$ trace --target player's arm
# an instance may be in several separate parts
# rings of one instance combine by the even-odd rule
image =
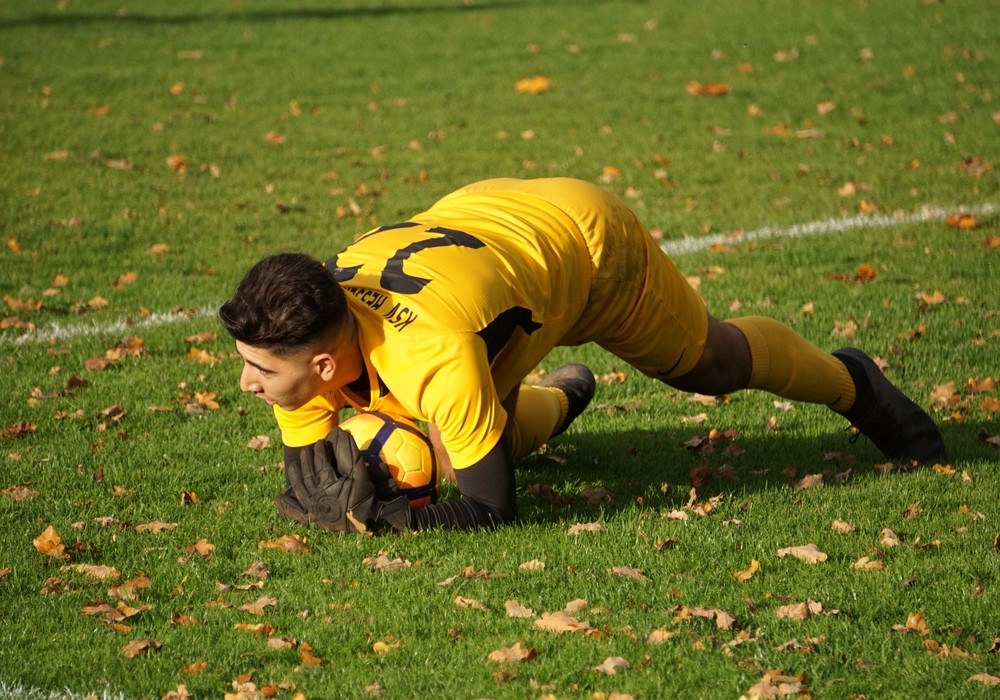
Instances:
[[[461,499],[426,505],[411,512],[413,529],[426,529],[438,527],[467,530],[509,524],[516,518],[516,499],[514,470],[506,440],[501,439],[481,460],[467,467],[454,470],[461,495]]]

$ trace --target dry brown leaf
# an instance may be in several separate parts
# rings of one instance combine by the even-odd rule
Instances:
[[[757,559],[752,559],[749,568],[743,571],[739,571],[734,574],[734,576],[738,582],[743,583],[752,578],[759,568],[759,563]]]
[[[213,557],[216,547],[204,538],[196,542],[187,546],[185,550],[188,556],[192,556],[196,554],[207,560]]]
[[[401,558],[389,559],[384,553],[380,553],[377,557],[368,557],[363,559],[362,563],[374,571],[379,571],[390,570],[409,567],[412,565],[409,561]]]
[[[780,669],[764,673],[762,680],[750,687],[744,696],[749,700],[755,700],[759,698],[769,698],[803,694],[806,690],[801,678],[784,675]]]
[[[882,536],[880,542],[883,546],[890,547],[894,547],[900,545],[900,539],[890,528],[884,528],[881,532]]]
[[[454,596],[453,602],[459,607],[476,609],[484,611],[488,611],[483,603],[475,599],[463,597],[464,596]]]
[[[897,624],[892,626],[891,630],[900,632],[907,634],[918,633],[925,636],[931,632],[925,621],[922,612],[918,613],[909,613],[905,624]]]
[[[709,96],[713,97],[727,95],[731,90],[731,86],[721,83],[715,82],[711,82],[703,84],[697,81],[691,80],[686,87],[688,94],[699,96]]]
[[[166,523],[158,520],[153,522],[136,525],[134,530],[137,532],[150,532],[157,533],[166,530],[174,530],[179,525],[176,523]]]
[[[274,627],[268,623],[238,623],[233,626],[234,630],[251,633],[256,636],[268,636],[274,631]]]
[[[534,559],[529,561],[521,563],[518,568],[522,570],[535,571],[543,571],[545,568],[545,563],[536,559]]]
[[[565,612],[560,611],[552,613],[543,612],[541,618],[535,620],[533,624],[534,627],[541,630],[556,633],[581,633],[592,636],[603,636],[603,633],[591,627],[589,622],[577,620]]]
[[[866,555],[850,565],[851,570],[880,570],[885,568],[883,562],[876,560],[871,560]]]
[[[297,639],[286,637],[269,637],[267,644],[268,648],[273,650],[288,649],[294,649],[298,647],[299,643]]]
[[[795,487],[799,489],[806,489],[823,486],[823,473],[817,473],[805,476],[797,482]]]
[[[650,579],[643,574],[640,569],[620,566],[614,566],[610,571],[616,576],[626,578],[648,581]]]
[[[833,520],[831,524],[831,529],[835,531],[839,532],[843,534],[848,534],[854,532],[855,528],[851,525],[845,522],[837,520]]]
[[[972,676],[967,680],[980,682],[987,686],[995,686],[1000,685],[1000,677],[994,676],[988,673],[980,673]]]
[[[156,651],[160,649],[162,645],[160,642],[150,639],[143,639],[139,640],[133,640],[120,649],[120,653],[126,657],[133,658],[139,655],[147,652],[151,650]]]
[[[276,606],[277,600],[269,596],[265,595],[253,602],[248,601],[237,607],[237,609],[246,611],[255,615],[263,615],[265,607],[270,606]]]
[[[270,541],[262,541],[258,542],[258,549],[275,549],[291,553],[300,552],[308,552],[312,550],[302,541],[301,536],[297,534],[289,535],[286,534],[276,540]]]
[[[526,662],[535,659],[538,655],[537,649],[534,646],[527,649],[521,647],[520,642],[516,642],[512,647],[502,648],[492,651],[488,656],[489,660],[496,663],[521,662]]]
[[[676,636],[679,632],[668,630],[664,627],[661,627],[654,630],[644,639],[644,643],[649,644],[659,644],[663,643]]]
[[[322,664],[322,659],[321,659],[313,654],[311,646],[305,642],[301,642],[299,647],[301,663],[305,666],[316,666]],[[376,644],[381,644],[381,642],[376,642]],[[398,647],[398,642],[394,645]]]
[[[533,610],[520,604],[515,600],[507,600],[505,603],[505,609],[508,616],[516,618],[532,618],[536,615]]]
[[[265,435],[258,435],[251,439],[247,444],[248,447],[255,450],[263,450],[269,448],[271,443],[270,437]]]
[[[55,528],[49,525],[40,535],[31,541],[37,550],[43,554],[47,554],[58,559],[69,559],[69,555],[66,552],[66,545],[62,544],[62,540]]]
[[[169,691],[164,695],[162,696],[161,700],[184,700],[193,697],[184,684],[178,684],[176,691]]]
[[[616,675],[618,668],[625,669],[630,668],[630,664],[624,658],[615,656],[606,658],[604,662],[598,666],[592,667],[592,670],[598,673],[603,673],[609,675]]]
[[[921,511],[919,507],[919,500],[909,505],[904,513],[903,518],[904,522],[911,520],[919,515]]]
[[[549,79],[543,76],[537,75],[530,78],[519,79],[515,85],[515,89],[518,93],[527,94],[539,94],[548,91],[551,87],[551,83]]]
[[[574,524],[568,529],[568,534],[573,535],[583,532],[607,532],[606,528],[599,522],[595,522]]]
[[[392,641],[388,642],[380,640],[374,643],[372,649],[376,654],[381,655],[389,652],[399,647],[401,642],[397,641]]]
[[[779,549],[777,553],[779,557],[790,555],[800,560],[810,564],[818,563],[827,560],[827,555],[818,549],[815,544],[810,543],[806,545],[795,546]]]

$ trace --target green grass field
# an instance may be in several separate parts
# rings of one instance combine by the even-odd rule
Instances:
[[[915,0],[691,3],[443,0],[136,2],[0,0],[0,404],[0,698],[354,698],[969,697],[995,695],[1000,678],[1000,410],[1000,188],[998,182],[1000,30],[993,2]],[[656,231],[719,318],[761,313],[784,321],[822,348],[855,345],[887,362],[886,374],[940,422],[951,464],[901,471],[862,439],[852,445],[845,421],[822,407],[777,405],[771,395],[750,391],[706,404],[646,379],[595,347],[557,349],[544,367],[584,360],[603,378],[592,408],[541,453],[518,462],[520,525],[492,532],[342,538],[279,520],[270,499],[284,484],[278,431],[267,407],[238,390],[240,362],[213,314],[252,263],[273,251],[305,251],[325,260],[362,231],[402,219],[459,186],[484,177],[578,176],[617,193]],[[813,564],[778,552],[809,543],[827,556]],[[536,623],[568,608],[573,620],[553,632]],[[524,660],[490,658],[512,648],[534,651]],[[537,94],[517,90],[519,80],[549,81]],[[280,548],[293,535],[308,552]],[[512,617],[507,600],[532,611]],[[396,567],[372,568],[380,553]],[[261,434],[271,447],[248,447]]]

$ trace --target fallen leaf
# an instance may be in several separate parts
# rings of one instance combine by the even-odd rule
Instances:
[[[290,649],[294,649],[298,647],[299,643],[297,639],[286,637],[270,637],[267,641],[267,647],[273,650]]]
[[[592,667],[593,671],[610,675],[616,675],[618,668],[627,669],[631,666],[623,657],[607,657],[603,663],[598,666]]]
[[[541,618],[535,620],[533,626],[539,630],[557,633],[580,633],[592,636],[605,636],[602,632],[591,627],[589,622],[577,620],[565,612],[560,611],[555,613],[543,612]]]
[[[653,630],[644,640],[644,643],[649,644],[661,644],[676,636],[679,632],[668,630],[664,627]]]
[[[237,607],[237,609],[246,611],[254,615],[263,615],[265,607],[270,606],[276,606],[277,600],[269,596],[265,595],[260,597],[257,601],[248,601]]]
[[[921,511],[919,507],[919,500],[909,505],[903,515],[903,521],[905,522],[911,520],[919,515]]]
[[[391,642],[380,641],[382,640],[374,642],[372,649],[376,654],[381,655],[389,652],[399,647],[401,642],[397,641]]]
[[[177,684],[177,691],[169,691],[164,695],[162,696],[161,700],[184,700],[193,697],[184,684]]]
[[[850,567],[853,570],[880,570],[885,568],[883,562],[876,560],[871,560],[867,557],[862,557],[857,561],[851,564]]]
[[[527,94],[539,94],[548,91],[551,87],[551,83],[549,79],[543,76],[536,75],[530,78],[519,79],[515,85],[515,89],[518,93]]]
[[[881,532],[882,536],[880,542],[883,546],[890,547],[894,547],[900,545],[900,539],[890,528],[884,528]]]
[[[854,531],[855,529],[852,525],[838,520],[834,520],[831,524],[831,529],[832,529],[843,534],[848,534]]]
[[[534,646],[527,649],[522,648],[518,641],[512,647],[500,648],[491,652],[488,656],[489,660],[496,663],[519,662],[526,662],[537,658],[538,654],[537,650]]]
[[[739,571],[734,574],[734,576],[738,582],[743,583],[752,578],[759,568],[759,563],[756,559],[752,559],[749,568],[743,571]]]
[[[980,682],[987,686],[995,686],[1000,685],[1000,678],[987,673],[981,673],[970,676],[971,677],[967,680]]]
[[[453,602],[459,607],[476,609],[484,611],[488,609],[479,601],[474,599],[461,596],[454,596]]]
[[[216,547],[204,538],[196,542],[187,546],[185,550],[189,557],[197,554],[206,560],[211,559],[214,554]]]
[[[137,532],[150,532],[157,533],[166,530],[172,530],[176,528],[178,524],[176,523],[166,523],[158,520],[153,522],[136,525],[134,530]]]
[[[248,447],[255,450],[263,450],[269,448],[271,443],[270,437],[265,435],[258,435],[251,439],[247,444]]]
[[[766,672],[761,680],[749,688],[744,697],[750,700],[755,700],[759,698],[771,698],[802,694],[806,689],[800,678],[783,675],[781,670]]]
[[[37,551],[58,558],[69,559],[69,555],[65,551],[65,545],[61,544],[61,539],[54,527],[50,524],[41,534],[32,541]]]
[[[312,550],[302,541],[301,536],[297,534],[289,535],[286,534],[276,540],[270,541],[262,541],[258,542],[258,549],[275,549],[291,553],[300,552],[308,552]]]
[[[820,473],[807,475],[801,479],[796,483],[795,488],[800,489],[806,489],[823,486],[823,474]]]
[[[930,630],[926,623],[922,612],[919,613],[909,613],[905,624],[898,624],[892,626],[891,630],[901,632],[905,634],[918,633],[922,635],[930,634]]]
[[[508,617],[521,618],[532,618],[536,615],[533,610],[520,604],[515,600],[507,600],[505,603],[505,609]]]
[[[361,562],[366,566],[375,571],[391,570],[399,568],[403,568],[411,566],[410,562],[401,558],[390,559],[384,554],[380,553],[377,557],[367,557]]]
[[[703,84],[697,81],[693,80],[686,85],[686,90],[689,94],[697,96],[722,96],[727,94],[731,91],[731,87],[726,84],[715,82],[711,82]]]
[[[593,522],[580,524],[580,523],[572,525],[568,530],[568,534],[575,535],[584,532],[607,532],[606,528],[599,522]]]
[[[795,546],[779,549],[777,553],[779,557],[790,555],[809,564],[813,564],[827,560],[827,554],[819,550],[815,544],[810,543],[806,545]]]
[[[120,649],[120,654],[130,658],[133,658],[139,655],[147,652],[151,650],[156,651],[162,647],[161,643],[155,640],[149,639],[143,639],[139,640],[133,640]]]
[[[322,659],[314,655],[312,652],[311,646],[305,642],[301,642],[299,649],[301,663],[306,666],[316,666],[322,664]],[[382,643],[377,641],[376,645]],[[398,647],[398,642],[394,645]]]

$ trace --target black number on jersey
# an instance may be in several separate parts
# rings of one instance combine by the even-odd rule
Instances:
[[[416,294],[432,280],[408,274],[403,268],[404,263],[411,255],[426,249],[450,246],[456,246],[474,249],[484,247],[485,243],[471,235],[462,231],[440,227],[427,228],[428,233],[443,234],[439,237],[417,240],[398,250],[387,260],[380,279],[380,286],[387,291],[400,294]],[[338,282],[343,283],[353,278],[362,266],[343,268],[337,265],[337,255],[326,264]],[[379,228],[368,235],[374,235],[387,230],[417,226],[417,223],[408,222]]]

